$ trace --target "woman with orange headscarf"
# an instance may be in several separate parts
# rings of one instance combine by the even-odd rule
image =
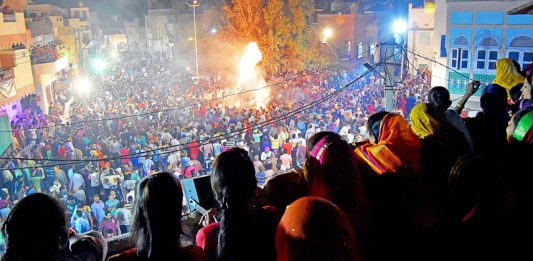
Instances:
[[[492,82],[501,86],[506,89],[508,93],[514,87],[520,84],[524,83],[524,78],[518,71],[515,67],[511,59],[507,58],[502,58],[497,61],[496,66],[496,75],[495,80]]]
[[[400,114],[385,112],[379,112],[369,117],[367,125],[370,141],[356,148],[355,153],[359,162],[364,162],[369,168],[362,172],[366,182],[368,198],[372,208],[372,219],[378,229],[380,244],[389,251],[394,252],[396,257],[384,252],[383,260],[388,260],[393,258],[404,259],[411,259],[419,254],[422,260],[433,259],[429,257],[422,258],[424,246],[421,242],[429,244],[429,240],[415,242],[415,238],[424,237],[424,232],[433,227],[435,223],[435,215],[432,203],[421,185],[422,178],[421,155],[421,141],[413,132],[405,119]]]
[[[321,198],[315,197],[303,197],[289,205],[279,224],[276,235],[276,249],[278,261],[319,260],[357,261],[361,260],[357,252],[355,237],[351,226],[344,212],[331,202]]]
[[[369,117],[368,122],[368,128],[371,142],[358,147],[355,152],[358,157],[363,160],[379,175],[386,173],[395,173],[401,169],[406,169],[417,172],[421,171],[420,158],[420,151],[421,147],[420,140],[413,132],[405,119],[399,114],[384,112],[379,112]]]

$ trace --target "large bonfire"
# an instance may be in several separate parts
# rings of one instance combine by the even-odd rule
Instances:
[[[250,42],[247,46],[245,51],[240,60],[239,65],[239,74],[237,84],[237,89],[242,90],[259,89],[254,91],[254,97],[253,102],[257,109],[265,108],[268,102],[270,96],[270,92],[268,88],[262,88],[266,86],[266,82],[258,70],[257,65],[263,58],[262,54],[256,42]],[[241,105],[238,101],[236,105]]]

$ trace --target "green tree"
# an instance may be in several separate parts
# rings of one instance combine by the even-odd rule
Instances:
[[[240,39],[244,41],[257,41],[263,53],[263,66],[270,72],[276,72],[286,70],[301,70],[310,65],[315,65],[320,63],[320,58],[318,55],[318,45],[312,41],[309,36],[310,32],[309,22],[311,16],[314,12],[314,5],[313,0],[232,0],[231,3],[225,5],[224,10],[225,24],[224,32],[227,37]]]
[[[231,3],[224,6],[224,12],[226,25],[225,32],[227,35],[233,37],[251,41],[258,41],[264,29],[263,8],[263,0],[232,0]]]
[[[272,71],[275,72],[279,70],[284,60],[287,56],[286,52],[287,43],[289,40],[290,30],[288,17],[285,14],[285,4],[283,0],[268,0],[264,13],[265,28],[268,30],[261,41],[265,46],[264,64],[268,71]]]

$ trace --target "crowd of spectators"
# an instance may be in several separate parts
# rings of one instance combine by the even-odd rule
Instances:
[[[533,115],[530,108],[532,67],[525,70],[525,80],[509,59],[498,60],[496,82],[482,90],[481,111],[476,117],[463,119],[459,116],[466,102],[478,90],[476,83],[468,84],[465,96],[452,110],[449,91],[441,87],[430,89],[424,75],[407,78],[395,96],[396,104],[394,112],[383,112],[383,82],[373,76],[362,78],[345,91],[305,112],[282,117],[302,105],[325,96],[357,76],[358,68],[336,72],[307,72],[299,76],[279,75],[271,78],[270,83],[292,78],[272,88],[267,108],[255,108],[252,96],[226,96],[232,92],[229,84],[219,77],[193,84],[186,75],[176,75],[164,67],[165,61],[145,57],[125,60],[109,74],[102,76],[90,97],[78,97],[70,107],[69,124],[61,125],[58,118],[29,112],[13,122],[13,137],[20,148],[31,146],[31,152],[22,159],[5,160],[2,174],[1,217],[10,225],[18,206],[45,193],[40,200],[52,202],[50,208],[65,209],[67,218],[59,226],[78,234],[98,229],[106,239],[131,231],[137,246],[111,259],[116,260],[159,260],[163,257],[192,260],[326,260],[389,260],[393,258],[425,260],[502,259],[519,261],[531,256],[532,211],[528,205],[531,188],[526,160],[531,154]],[[207,213],[208,224],[197,232],[193,248],[180,248],[180,220],[183,206],[180,180],[209,173],[217,208]],[[507,99],[512,88],[521,89],[517,112],[513,115]],[[66,106],[53,105],[50,115],[60,115]],[[49,250],[56,255],[65,249]],[[4,225],[4,232],[9,235],[9,225]],[[8,238],[8,254],[13,239]],[[14,159],[23,157],[15,150]]]
[[[47,43],[49,44],[41,45],[36,45],[31,47],[30,52],[30,58],[32,62],[32,64],[38,64],[56,62],[59,57],[59,55],[56,43]]]

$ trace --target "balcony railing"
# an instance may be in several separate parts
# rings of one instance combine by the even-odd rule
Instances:
[[[43,46],[32,47],[31,50],[31,60],[32,64],[38,64],[51,63],[56,61],[62,57],[62,56],[63,55],[58,52],[63,48],[63,45],[52,43],[54,44],[50,44]]]
[[[3,22],[15,22],[17,21],[16,16],[16,14],[14,13],[3,13]]]

